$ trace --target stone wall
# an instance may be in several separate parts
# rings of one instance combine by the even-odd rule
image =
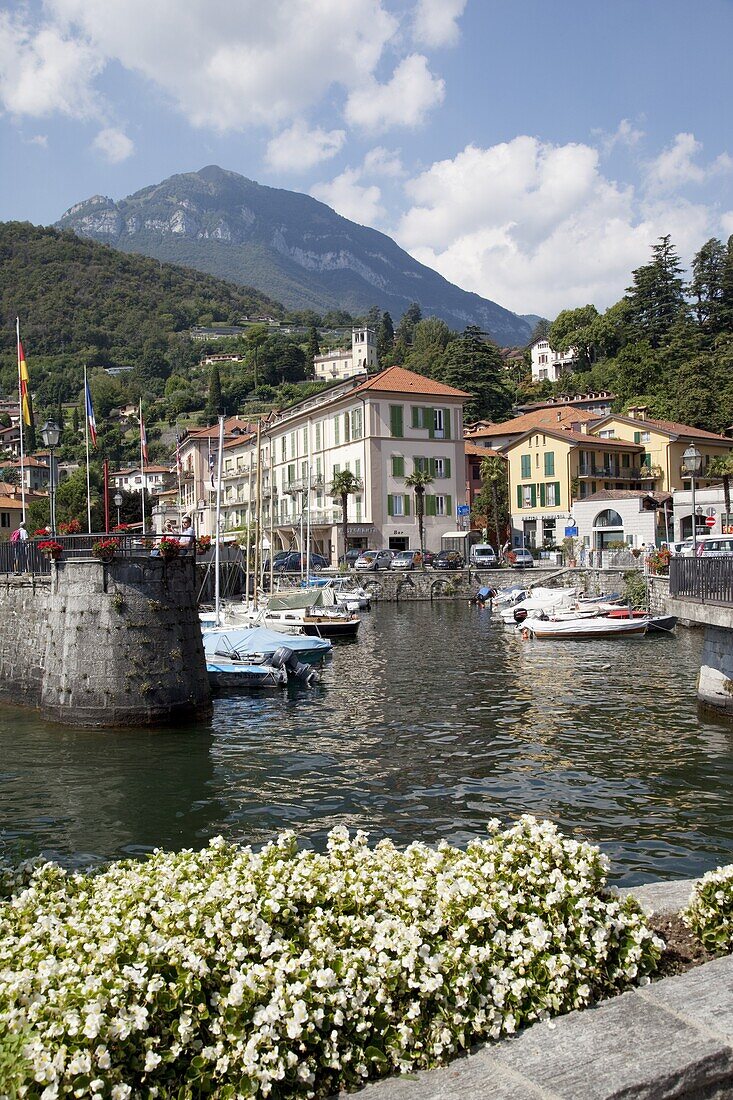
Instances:
[[[0,588],[0,696],[11,702],[37,707],[46,717],[75,726],[123,726],[160,724],[203,716],[211,711],[210,695],[194,593],[192,563],[185,558],[170,562],[148,557],[118,558],[108,565],[95,560],[69,560],[53,565],[51,579],[8,578]]]
[[[733,630],[708,624],[705,629],[700,671],[698,676],[697,691],[698,700],[704,707],[733,720]]]
[[[353,579],[373,593],[374,598],[387,602],[444,599],[468,599],[475,595],[480,586],[490,586],[498,589],[515,585],[524,586],[556,586],[575,585],[589,595],[607,594],[616,591],[622,592],[624,587],[623,570],[573,569],[561,567],[535,568],[529,570],[507,569],[468,569],[455,571],[419,570],[408,572],[386,570],[375,573],[353,573]]]

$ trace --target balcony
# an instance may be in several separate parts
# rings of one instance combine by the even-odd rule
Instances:
[[[582,478],[624,480],[638,480],[643,476],[639,467],[633,466],[624,467],[622,466],[594,466],[581,463],[578,469],[578,477]]]

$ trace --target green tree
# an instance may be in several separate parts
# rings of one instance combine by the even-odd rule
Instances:
[[[413,331],[412,345],[404,365],[408,368],[431,377],[439,370],[445,350],[454,335],[445,323],[438,318],[431,317],[418,322]]]
[[[418,302],[412,302],[404,312],[399,323],[396,333],[396,338],[401,341],[407,346],[411,345],[415,328],[418,323],[422,320],[422,313],[421,308]]]
[[[718,330],[728,334],[729,336],[733,334],[733,234],[728,239],[725,250],[724,265],[721,281],[721,288],[720,301],[718,309]]]
[[[733,477],[733,455],[717,455],[711,462],[706,475],[711,478],[721,478],[723,483],[725,509],[728,516],[728,523],[732,522],[733,510],[731,502],[731,480]]]
[[[359,478],[349,470],[342,470],[333,475],[331,487],[331,494],[332,498],[340,501],[342,512],[342,535],[344,559],[348,548],[348,497],[357,493],[362,489],[362,484]]]
[[[417,469],[405,478],[405,485],[413,489],[415,497],[415,509],[418,525],[421,559],[424,560],[425,549],[424,528],[425,500],[424,502],[426,488],[433,482],[433,476],[422,470]]]
[[[487,528],[490,540],[495,539],[495,548],[498,556],[504,541],[503,532],[506,532],[510,518],[508,494],[507,465],[503,458],[493,455],[488,455],[482,460],[480,469],[482,482],[481,490],[477,496],[472,509],[474,520]]]
[[[465,391],[472,395],[466,402],[464,408],[464,419],[469,422],[481,419],[503,421],[511,414],[512,396],[504,376],[503,362],[498,347],[484,341],[480,330],[474,326],[469,326],[462,335],[448,344],[440,364],[435,370],[435,378],[445,384]]]
[[[211,363],[209,370],[209,378],[208,397],[206,409],[206,413],[210,418],[214,419],[223,412],[223,408],[221,382],[219,368],[217,363]]]
[[[659,347],[672,326],[686,310],[681,264],[669,235],[664,235],[652,248],[652,259],[650,263],[633,271],[633,284],[627,291],[629,322],[636,336],[647,339],[654,348]]]
[[[600,317],[595,305],[589,304],[575,309],[561,311],[550,327],[548,339],[552,348],[561,352],[568,352],[575,348],[578,369],[589,369],[593,364],[597,355],[596,345],[597,323]]]
[[[393,350],[395,335],[393,322],[390,313],[385,311],[382,315],[377,334],[377,354],[380,367],[390,365],[388,360]]]
[[[315,357],[321,354],[318,330],[315,325],[311,325],[309,329],[308,338],[308,342],[306,350],[306,367],[308,371],[313,371]]]
[[[692,263],[692,277],[689,287],[689,293],[693,300],[693,311],[700,327],[708,331],[716,331],[720,320],[719,314],[723,296],[723,287],[726,264],[726,249],[718,239],[710,238],[694,256]]]

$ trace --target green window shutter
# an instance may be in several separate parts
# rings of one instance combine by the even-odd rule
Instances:
[[[529,478],[531,475],[531,455],[521,455],[521,474],[522,478]]]
[[[449,407],[443,410],[444,422],[444,439],[451,439],[451,415],[452,411]]]
[[[436,505],[435,496],[431,494],[425,494],[425,514],[428,516],[436,516]]]
[[[521,509],[522,507],[523,496],[522,491],[522,486],[517,484],[517,509]]]
[[[417,406],[412,406],[411,411],[411,427],[414,429],[418,429],[420,426],[420,408]]]
[[[545,482],[541,482],[539,487],[540,491],[540,504],[543,508],[546,504],[546,491]]]
[[[409,517],[410,513],[410,499],[409,495],[404,495],[404,515]]]
[[[334,419],[334,439],[335,445],[339,445],[340,441],[340,428],[339,419],[337,415]]]
[[[554,482],[555,488],[555,506],[559,508],[561,504],[560,489],[560,484],[559,480]]]
[[[405,472],[404,467],[404,457],[400,456],[392,456],[392,477],[404,477]]]
[[[394,516],[393,496],[390,494],[388,494],[387,499],[387,512],[388,516]]]
[[[435,478],[436,469],[436,465],[435,458],[431,457],[428,460],[428,475]]]
[[[639,431],[635,431],[634,434],[634,442],[635,444],[639,444],[641,440],[641,432]]]
[[[392,438],[402,438],[404,433],[403,416],[403,405],[392,405],[390,408],[390,426]]]
[[[451,475],[451,462],[450,458],[444,459],[444,463],[445,477],[450,479]]]
[[[546,477],[553,477],[555,472],[554,467],[554,452],[545,452],[544,459],[544,472]]]
[[[446,516],[452,516],[452,498],[450,495],[446,495],[445,500],[445,512]]]
[[[536,485],[532,484],[530,488],[531,496],[531,507],[535,508],[537,504],[537,500]]]
[[[425,423],[428,428],[428,435],[431,440],[435,437],[435,410],[432,408],[424,408]]]
[[[425,470],[425,464],[426,460],[419,456],[415,456],[413,460],[413,466],[414,472],[421,472]]]

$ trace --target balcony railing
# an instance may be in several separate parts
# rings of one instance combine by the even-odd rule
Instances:
[[[114,531],[107,533],[98,533],[75,535],[45,535],[13,543],[9,542],[0,543],[0,574],[13,574],[48,575],[51,571],[51,557],[39,548],[39,544],[52,541],[58,543],[62,549],[59,560],[62,564],[70,560],[88,560],[97,557],[92,551],[93,544],[103,539],[114,539],[117,544],[115,551],[115,558],[149,557],[156,548],[161,536],[151,532],[145,535]],[[193,560],[196,552],[196,544],[194,539],[193,548],[187,549],[184,556]],[[181,538],[180,533],[172,532],[170,538]]]
[[[633,480],[638,480],[643,476],[639,467],[594,466],[580,463],[577,476],[598,479]]]
[[[324,483],[324,477],[320,474],[312,474],[308,477],[295,479],[285,485],[283,491],[289,494],[293,494],[323,487]]]

